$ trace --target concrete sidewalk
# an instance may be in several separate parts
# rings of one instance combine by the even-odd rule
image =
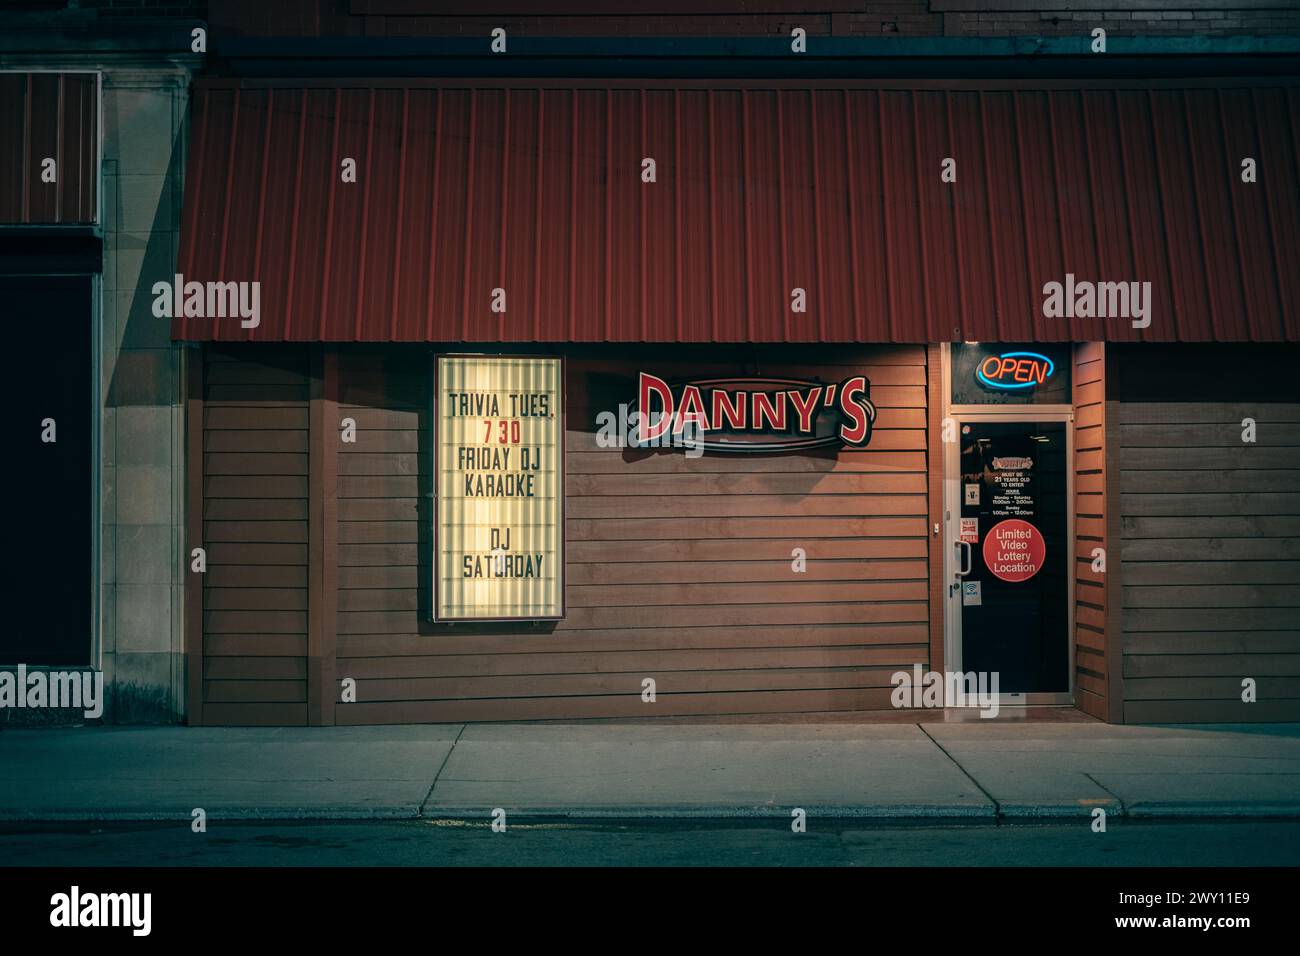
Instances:
[[[0,820],[189,819],[194,808],[203,808],[210,819],[486,818],[496,806],[515,816],[630,818],[787,816],[797,806],[814,816],[975,820],[1086,817],[1096,806],[1129,818],[1300,817],[1300,725],[1149,727],[1085,723],[977,722],[914,724],[507,724],[317,728],[92,727],[0,732]]]

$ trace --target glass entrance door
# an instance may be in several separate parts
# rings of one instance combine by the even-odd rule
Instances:
[[[1068,425],[1064,422],[967,421],[960,426],[958,508],[949,512],[957,555],[952,594],[959,603],[961,672],[997,673],[1001,694],[1068,694],[1070,690],[1069,656],[1070,586],[1073,558],[1070,553]]]

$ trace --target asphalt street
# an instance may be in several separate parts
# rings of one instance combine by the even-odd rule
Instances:
[[[326,823],[210,822],[206,833],[193,833],[187,823],[53,824],[0,824],[0,866],[661,866],[1220,866],[1294,866],[1300,863],[1300,821],[1123,822],[1109,825],[1106,833],[1095,833],[1087,821],[1034,825],[868,825],[860,821],[808,819],[806,833],[793,833],[788,821],[774,816],[766,821],[574,822],[507,820],[505,832],[493,832],[490,820],[445,819]]]

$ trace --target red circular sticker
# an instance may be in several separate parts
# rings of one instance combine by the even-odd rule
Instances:
[[[1007,519],[993,526],[984,539],[983,554],[985,565],[994,576],[1007,582],[1023,582],[1033,577],[1041,568],[1045,559],[1045,544],[1042,536],[1036,527],[1021,519]]]

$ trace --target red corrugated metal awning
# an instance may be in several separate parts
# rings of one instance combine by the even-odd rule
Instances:
[[[1138,89],[911,89],[753,83],[723,90],[704,83],[624,87],[461,81],[436,84],[343,81],[330,85],[210,81],[195,84],[179,270],[188,281],[260,281],[260,326],[243,329],[238,318],[176,318],[174,338],[229,341],[633,342],[886,342],[1070,340],[1300,341],[1300,177],[1297,87],[1169,85]],[[1151,282],[1150,326],[1136,330],[1129,318],[1045,317],[1043,286],[1068,274],[1078,282]],[[341,181],[341,163],[356,160],[356,183]],[[807,311],[791,311],[794,288],[805,289]],[[956,183],[940,176],[945,158],[956,160]],[[1245,159],[1254,159],[1256,182],[1242,182]],[[493,312],[494,289],[505,290],[505,312]],[[645,158],[655,161],[655,182],[642,181]]]

